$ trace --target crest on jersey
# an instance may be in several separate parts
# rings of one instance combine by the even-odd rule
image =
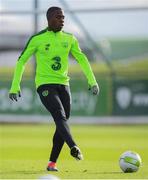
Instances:
[[[61,43],[64,48],[68,48],[68,42],[63,42]]]

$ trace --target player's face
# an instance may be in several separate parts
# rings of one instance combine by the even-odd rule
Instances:
[[[64,25],[64,14],[62,10],[57,10],[53,12],[52,16],[48,19],[48,23],[49,29],[50,29],[55,32],[57,32],[61,30],[62,30],[62,29]]]

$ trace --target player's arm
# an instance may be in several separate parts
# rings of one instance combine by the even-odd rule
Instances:
[[[90,90],[91,90],[94,95],[95,93],[95,95],[99,93],[99,87],[97,83],[91,67],[89,62],[86,56],[81,50],[79,46],[78,40],[73,36],[73,40],[72,44],[71,51],[72,54],[80,65],[80,66],[84,73],[88,81],[89,89]]]
[[[9,93],[9,98],[13,100],[17,101],[17,96],[20,97],[21,97],[20,90],[20,84],[22,77],[22,75],[24,71],[26,62],[28,61],[30,56],[35,52],[36,48],[36,44],[34,38],[30,38],[23,51],[18,59],[18,61],[17,61],[15,69],[12,83]]]

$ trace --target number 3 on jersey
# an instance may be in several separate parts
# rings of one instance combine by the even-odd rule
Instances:
[[[54,64],[51,65],[52,69],[56,71],[61,69],[61,65],[60,61],[61,63],[61,58],[58,56],[55,57],[51,59],[54,61]]]

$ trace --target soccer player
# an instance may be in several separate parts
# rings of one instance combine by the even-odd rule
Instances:
[[[35,53],[36,61],[36,73],[35,80],[37,91],[42,103],[51,114],[53,118],[56,125],[56,129],[53,138],[53,145],[50,156],[47,168],[48,171],[58,171],[56,164],[58,158],[65,141],[70,149],[70,154],[77,160],[82,160],[83,156],[72,136],[67,121],[70,115],[71,102],[71,98],[69,85],[68,68],[68,56],[70,52],[75,58],[80,65],[88,81],[89,88],[94,95],[97,95],[99,92],[99,88],[89,63],[87,58],[82,52],[79,46],[77,39],[72,34],[62,31],[64,24],[64,13],[62,9],[58,7],[50,7],[47,11],[46,15],[48,23],[48,27],[40,32],[32,36],[29,40],[26,46],[18,59],[16,66],[12,83],[11,88],[9,94],[9,99],[17,101],[18,97],[21,97],[20,90],[20,83],[24,69],[25,64],[31,55]]]

